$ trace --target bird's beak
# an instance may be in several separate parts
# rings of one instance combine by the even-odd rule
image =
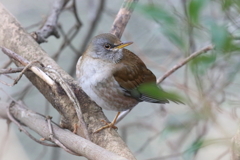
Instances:
[[[134,42],[122,42],[122,43],[116,46],[115,48],[116,48],[120,49],[130,45]]]

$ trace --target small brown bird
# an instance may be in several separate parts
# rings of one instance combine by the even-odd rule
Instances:
[[[97,36],[93,38],[89,45],[87,49],[82,56],[78,61],[76,68],[76,73],[78,82],[81,87],[91,99],[97,103],[101,107],[107,110],[117,111],[118,113],[114,119],[111,123],[99,129],[94,132],[97,132],[105,128],[109,128],[113,127],[121,111],[131,109],[141,101],[145,101],[153,103],[168,103],[168,101],[163,90],[157,86],[156,82],[156,78],[154,74],[149,70],[140,58],[130,51],[124,48],[133,42],[121,42],[119,38],[109,33],[105,33]]]

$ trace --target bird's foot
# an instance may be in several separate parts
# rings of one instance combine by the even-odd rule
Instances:
[[[111,130],[111,128],[116,129],[118,128],[114,125],[116,124],[112,122],[111,123],[104,121],[106,120],[100,120],[105,123],[105,126],[104,126],[100,128],[93,132],[96,133],[106,128],[110,128]]]
[[[73,128],[74,126],[73,131],[73,133],[76,134],[77,133],[78,125],[79,124],[75,123],[74,124]]]

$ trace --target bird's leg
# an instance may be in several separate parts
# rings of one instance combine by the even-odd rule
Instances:
[[[117,119],[115,124],[119,123],[126,115],[127,117],[127,115],[133,108],[129,109],[125,111],[122,111],[119,115]]]
[[[117,119],[120,114],[120,113],[119,111],[111,123],[109,123],[106,125],[102,127],[95,131],[93,132],[96,133],[106,128],[117,128],[117,127],[113,125],[116,123]]]
[[[74,124],[73,128],[74,126],[73,131],[73,133],[76,134],[77,133],[78,125],[79,124],[75,123]]]

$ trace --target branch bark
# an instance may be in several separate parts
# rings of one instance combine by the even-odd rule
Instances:
[[[110,32],[111,33],[115,35],[120,39],[127,24],[130,18],[135,6],[138,1],[139,0],[125,0],[122,5],[122,6],[119,11],[114,21],[111,29]]]
[[[45,66],[51,67],[63,77],[64,81],[68,83],[73,90],[77,97],[80,104],[83,115],[84,120],[88,128],[89,133],[91,141],[96,144],[108,150],[126,158],[130,160],[135,159],[133,155],[126,145],[115,130],[104,130],[98,133],[93,134],[94,131],[99,128],[103,125],[100,120],[108,121],[104,115],[100,107],[99,107],[92,101],[89,98],[80,88],[77,84],[75,80],[58,66],[53,59],[50,58],[40,47],[28,33],[26,33],[20,25],[12,15],[0,4],[0,46],[8,48],[14,52],[20,55],[26,59],[30,62],[38,60]],[[29,72],[31,73],[25,73],[26,77],[31,81],[33,85],[37,87],[38,89],[63,117],[62,122],[62,126],[68,129],[73,130],[74,126],[79,123],[73,103],[59,85],[50,87],[43,81],[34,74],[35,73]],[[22,66],[19,62],[13,62],[18,66]],[[80,135],[79,130],[76,134]]]
[[[44,25],[37,31],[33,33],[32,34],[33,38],[40,44],[40,43],[47,42],[46,38],[47,38],[52,35],[58,38],[60,37],[57,30],[57,26],[58,18],[61,12],[64,7],[68,2],[70,0],[55,0],[55,1],[52,8],[51,12],[48,17]]]
[[[76,135],[69,131],[63,129],[56,125],[57,124],[51,123],[52,127],[55,138],[56,138],[66,147],[72,151],[92,160],[126,160],[126,159],[106,150],[87,140],[81,137]],[[39,135],[45,139],[49,140],[51,135],[48,124],[45,117],[28,109],[21,106],[16,103],[13,107],[10,108],[11,113],[14,117],[15,118],[23,124],[27,126],[32,130],[39,134]],[[0,105],[0,109],[1,113],[0,116],[7,117],[7,110],[8,110],[7,106]]]

